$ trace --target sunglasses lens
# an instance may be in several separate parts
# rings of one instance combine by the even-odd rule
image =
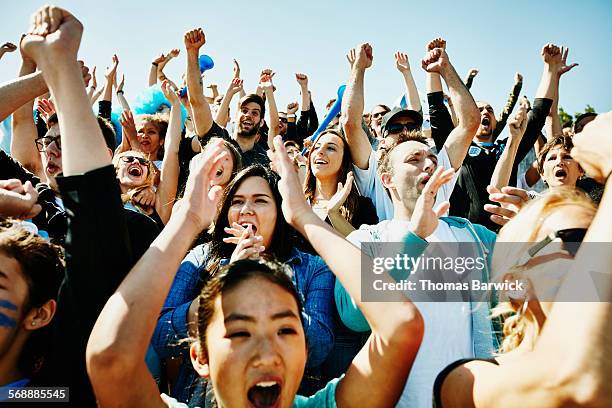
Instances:
[[[570,229],[558,231],[558,235],[564,243],[567,250],[572,256],[575,256],[586,234],[587,229],[581,228],[577,228],[575,229]]]

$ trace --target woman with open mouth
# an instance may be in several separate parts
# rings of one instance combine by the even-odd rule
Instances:
[[[321,385],[319,368],[334,345],[333,322],[332,318],[335,307],[333,299],[334,277],[325,263],[317,256],[302,252],[294,246],[294,231],[283,218],[281,210],[281,197],[277,187],[278,176],[268,169],[257,165],[241,170],[224,190],[211,232],[211,242],[194,247],[185,258],[178,269],[177,276],[164,305],[151,343],[161,358],[184,357],[173,394],[175,398],[185,402],[192,400],[192,384],[201,382],[189,362],[187,350],[178,343],[189,336],[188,329],[195,321],[199,303],[198,295],[206,282],[219,271],[222,266],[243,259],[273,258],[289,264],[293,273],[293,282],[304,302],[304,321],[305,333],[309,343],[309,351],[307,367],[309,383],[304,386],[314,390]],[[203,157],[208,154],[207,148]]]
[[[421,342],[424,326],[417,308],[400,293],[396,302],[357,302],[372,327],[372,335],[343,377],[330,381],[321,391],[309,398],[298,396],[297,391],[303,375],[308,353],[300,295],[293,286],[285,265],[253,259],[241,259],[218,270],[198,297],[197,323],[194,332],[196,339],[190,349],[190,358],[198,374],[209,379],[217,405],[221,407],[305,407],[370,406],[391,407],[397,402]],[[88,372],[100,406],[153,406],[187,407],[166,395],[161,395],[144,362],[144,357],[165,294],[169,289],[177,267],[192,238],[215,217],[216,196],[207,193],[209,180],[222,156],[216,148],[191,176],[185,196],[188,204],[180,207],[147,253],[132,270],[105,306],[90,337],[87,352]],[[360,299],[360,283],[353,273],[360,268],[361,253],[315,214],[302,196],[297,176],[279,136],[275,139],[276,161],[280,167],[283,215],[289,223],[308,238],[355,299]],[[390,282],[392,278],[386,274],[381,277]]]

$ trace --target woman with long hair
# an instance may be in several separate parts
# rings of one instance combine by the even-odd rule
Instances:
[[[241,259],[218,271],[209,281],[199,296],[196,331],[197,341],[190,347],[190,356],[197,374],[209,379],[218,406],[290,407],[393,406],[397,401],[418,350],[423,333],[423,323],[415,306],[402,296],[400,302],[358,303],[372,327],[373,334],[344,376],[329,382],[321,391],[309,398],[297,396],[308,353],[299,296],[293,288],[282,267],[255,260]],[[133,269],[104,308],[90,337],[87,354],[88,370],[99,404],[103,406],[186,406],[167,396],[161,396],[143,360],[160,309],[183,253],[188,247],[188,239],[175,240],[181,235],[192,237],[214,218],[215,197],[208,193],[207,184],[220,150],[215,150],[193,178],[185,195],[189,206],[181,206],[140,263]],[[360,299],[360,282],[354,279],[354,271],[360,267],[360,252],[315,215],[304,199],[293,166],[285,151],[281,138],[276,137],[276,163],[280,167],[283,214],[287,221],[309,239],[355,299]],[[381,278],[390,283],[388,274]]]

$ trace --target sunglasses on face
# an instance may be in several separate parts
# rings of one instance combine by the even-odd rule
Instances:
[[[120,158],[122,159],[121,160],[126,163],[131,163],[135,161],[135,160],[139,162],[139,164],[145,166],[149,164],[149,160],[148,160],[144,158],[133,156],[124,156]]]
[[[387,113],[389,112],[383,111],[381,112],[377,112],[372,114],[373,119],[374,118],[378,118],[383,116]]]
[[[401,133],[404,128],[408,131],[412,131],[417,130],[421,127],[416,124],[417,123],[413,123],[401,124],[398,123],[394,124],[390,124],[386,126],[386,129],[389,134],[396,134]]]
[[[288,122],[286,118],[279,118],[279,121],[283,123],[287,123]]]
[[[39,138],[35,140],[36,145],[39,152],[45,152],[51,144],[51,143],[55,142],[58,149],[61,150],[60,134],[56,136],[46,136]]]
[[[557,238],[561,239],[564,245],[565,249],[569,252],[571,256],[575,257],[586,234],[587,228],[571,228],[557,231],[550,234],[541,241],[537,243],[528,250],[529,258],[533,257],[550,243]]]

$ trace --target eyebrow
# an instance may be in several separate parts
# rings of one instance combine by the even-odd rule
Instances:
[[[255,323],[257,320],[255,317],[248,315],[237,313],[232,313],[224,318],[224,323],[227,324],[236,321],[243,321]],[[291,318],[299,320],[298,316],[291,310],[288,309],[283,311],[276,313],[271,316],[271,320],[277,320],[287,318]]]
[[[253,194],[250,196],[257,197],[266,197],[270,198],[272,197],[268,194],[264,193],[256,193],[258,194]],[[233,198],[244,198],[245,196],[246,195],[236,194],[235,194]]]

